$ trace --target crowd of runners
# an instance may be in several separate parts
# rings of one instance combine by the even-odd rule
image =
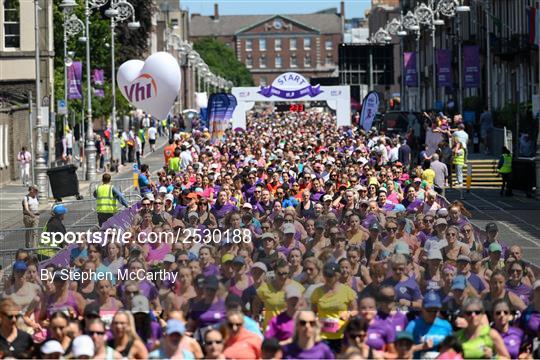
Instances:
[[[458,118],[435,117],[411,126],[408,134],[386,134],[375,130],[337,129],[334,116],[319,112],[279,113],[250,113],[247,128],[230,130],[223,141],[212,141],[209,132],[175,133],[164,149],[164,168],[152,169],[141,163],[138,184],[143,199],[125,231],[131,235],[126,242],[112,242],[106,245],[82,243],[70,248],[70,266],[40,265],[32,253],[20,249],[0,304],[0,351],[3,357],[26,358],[148,359],[288,359],[537,358],[540,324],[540,285],[518,246],[506,247],[495,222],[480,231],[471,224],[469,211],[458,201],[449,204],[438,193],[452,182],[453,167],[458,186],[463,183],[462,167],[468,142]],[[431,150],[414,136],[419,125],[442,138]],[[140,234],[173,234],[164,241],[139,242]]]

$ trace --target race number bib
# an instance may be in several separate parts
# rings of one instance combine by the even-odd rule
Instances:
[[[320,320],[321,322],[321,331],[324,332],[330,333],[334,333],[338,332],[340,328],[339,319],[329,318],[324,318]]]

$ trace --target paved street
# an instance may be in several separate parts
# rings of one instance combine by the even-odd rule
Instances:
[[[72,197],[63,199],[68,209],[64,223],[76,231],[84,231],[97,223],[97,218],[94,210],[95,204],[95,199],[91,196],[89,188],[89,182],[81,180],[79,190],[84,199],[79,201]],[[0,229],[14,229],[23,227],[21,204],[22,198],[27,192],[27,188],[14,183],[0,187]],[[162,149],[168,139],[165,138],[158,140],[157,152],[145,154],[143,162],[149,164],[151,171],[159,169],[163,164],[163,160]],[[24,232],[18,232],[16,237],[11,234],[4,231],[0,246],[1,249],[12,249],[20,247],[21,236]],[[132,165],[128,164],[117,174],[113,176],[113,180],[125,179],[124,184],[132,182]],[[43,226],[50,216],[50,208],[54,201],[50,199],[47,205],[41,206],[42,212],[40,219],[40,226]],[[97,179],[100,180],[102,173],[97,173]]]
[[[517,244],[523,248],[525,259],[540,267],[540,201],[526,197],[524,193],[516,191],[514,197],[500,197],[498,189],[474,189],[469,193],[452,190],[446,192],[447,199],[451,201],[459,199],[463,196],[462,200],[473,215],[473,222],[479,227],[484,228],[487,223],[493,221],[497,221],[502,241],[509,245]]]

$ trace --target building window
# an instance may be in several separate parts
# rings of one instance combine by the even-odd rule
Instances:
[[[280,39],[275,39],[275,50],[277,51],[281,51],[282,49],[282,40]]]
[[[295,54],[292,54],[290,60],[290,66],[292,67],[296,67],[298,66],[297,62],[297,58]]]
[[[262,68],[266,68],[267,66],[267,60],[266,55],[261,55],[261,57],[259,59],[259,67]]]
[[[4,0],[4,48],[20,48],[20,7],[19,0]]]
[[[311,38],[307,37],[305,38],[304,39],[304,49],[306,50],[310,50],[311,48]]]
[[[282,58],[280,54],[276,54],[275,59],[275,67],[278,68],[282,68]]]
[[[334,65],[334,62],[333,57],[331,53],[328,53],[326,56],[325,64],[328,65]]]
[[[304,67],[311,67],[311,55],[309,54],[305,54],[304,61]]]
[[[252,54],[248,54],[248,56],[246,58],[246,67],[248,68],[252,68],[253,66],[253,59],[251,55]]]
[[[266,39],[259,39],[259,50],[262,51],[266,51]]]
[[[245,39],[245,50],[248,51],[252,51],[253,46],[252,41],[251,39],[247,39],[246,41]]]
[[[259,79],[259,85],[262,86],[266,86],[267,84],[267,78],[265,76],[261,76]]]
[[[332,50],[333,48],[333,44],[332,40],[326,40],[325,43],[325,49],[328,50]]]
[[[177,26],[178,26],[178,19],[171,19],[171,25],[172,27]]]
[[[297,42],[295,38],[290,38],[289,41],[290,46],[289,47],[290,50],[296,50],[297,48]]]

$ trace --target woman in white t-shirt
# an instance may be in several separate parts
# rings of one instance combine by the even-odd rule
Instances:
[[[26,147],[22,147],[21,151],[19,153],[17,158],[19,162],[20,168],[20,175],[23,186],[28,186],[28,185],[30,178],[30,164],[32,160],[32,156],[30,152],[27,151]]]
[[[153,126],[148,128],[148,134],[151,151],[152,152],[156,151],[155,150],[155,145],[156,141],[157,133],[158,132],[155,126]]]

